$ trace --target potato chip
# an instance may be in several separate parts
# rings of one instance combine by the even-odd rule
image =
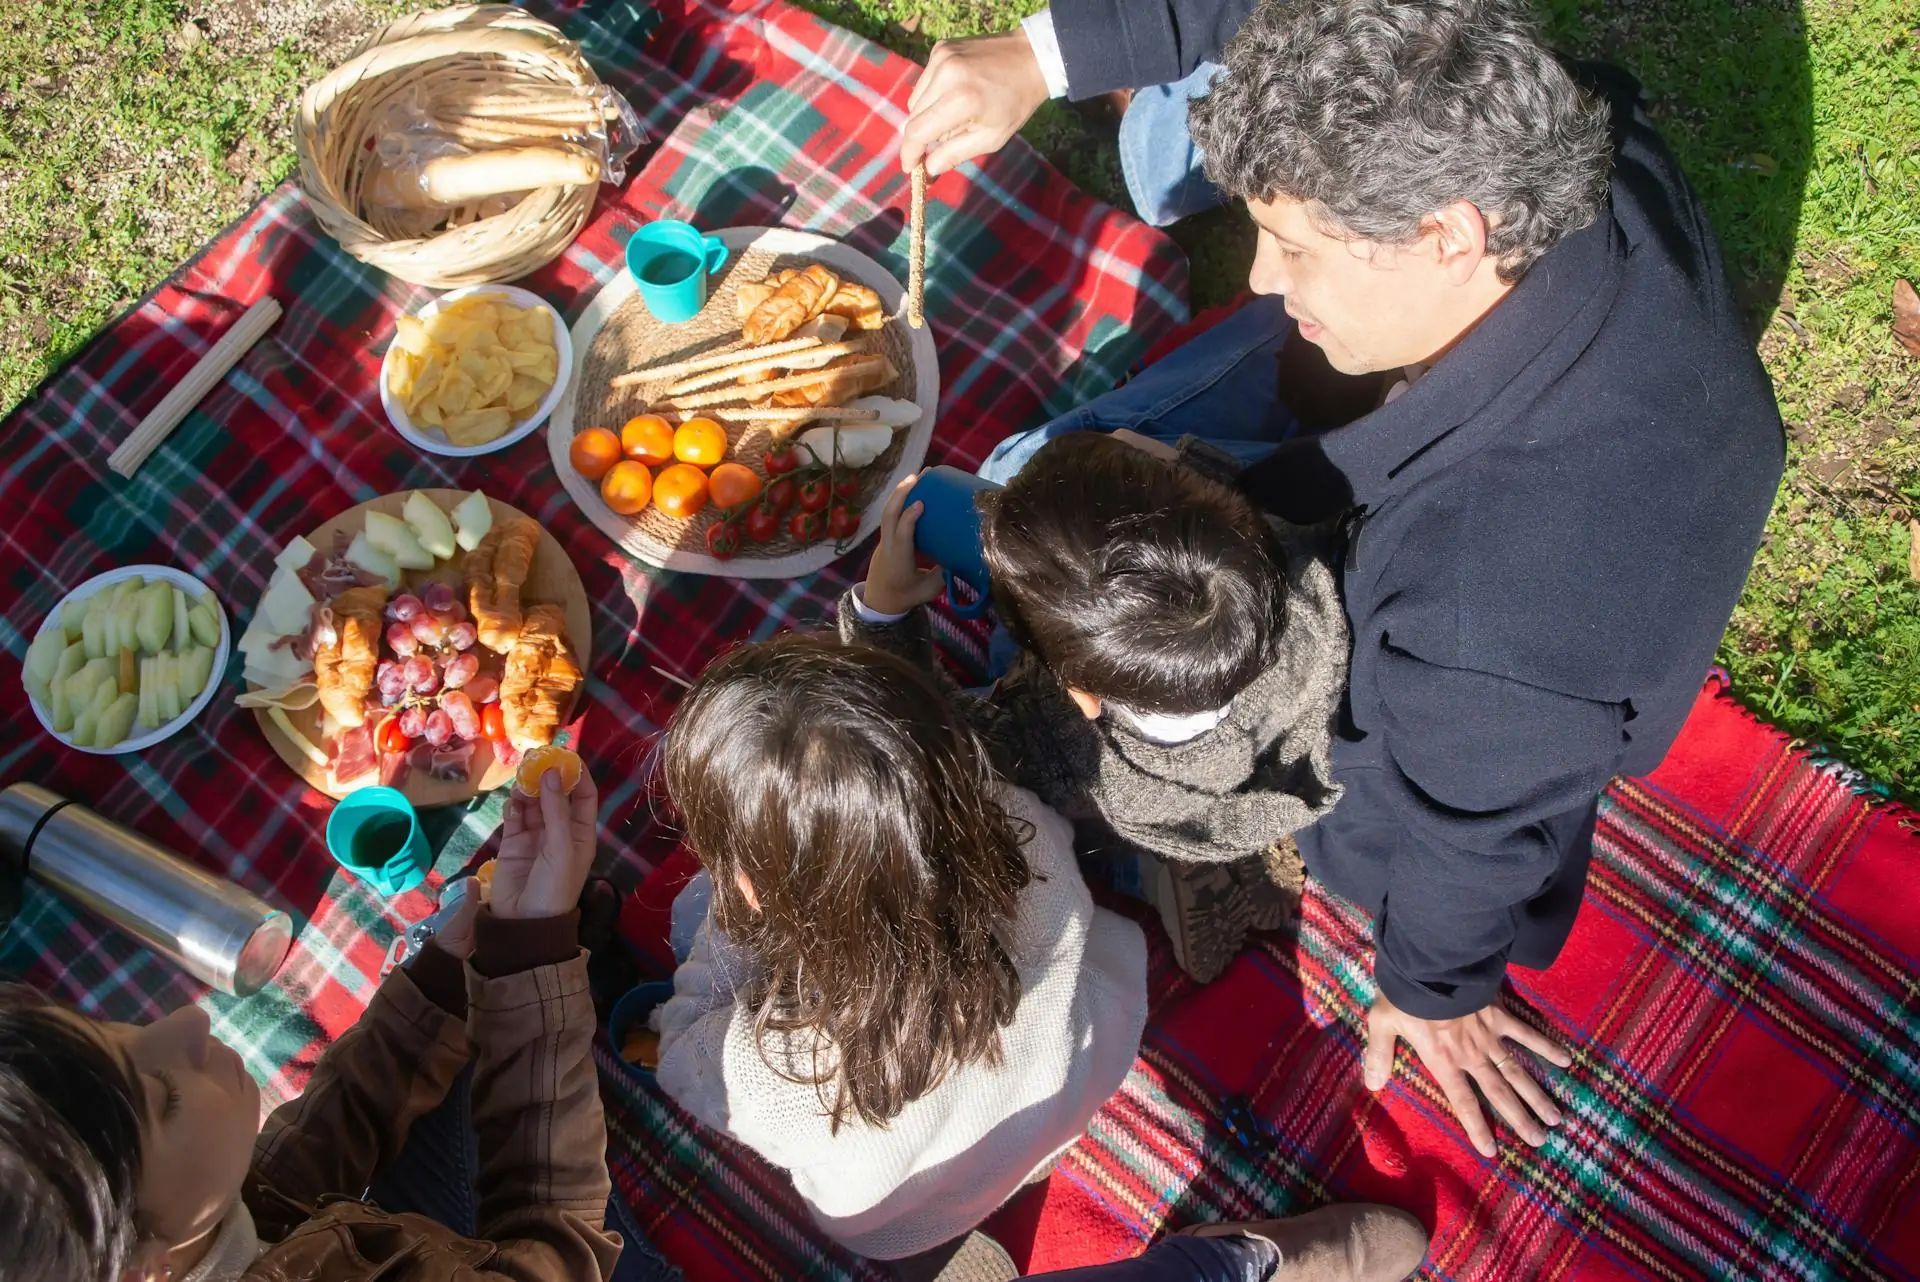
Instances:
[[[463,447],[486,443],[502,435],[511,424],[510,411],[504,408],[488,408],[448,416],[443,428],[451,443]]]
[[[505,395],[508,408],[515,412],[516,416],[537,406],[550,390],[551,382],[538,380],[517,374],[512,379]]]
[[[453,445],[482,445],[506,432],[515,420],[524,420],[546,398],[558,376],[554,319],[542,309],[516,307],[492,295],[473,295],[444,304],[432,318],[400,317],[387,361],[388,389],[416,424],[439,429]]]
[[[411,315],[401,315],[396,322],[396,333],[393,345],[396,350],[415,356],[425,356],[432,341],[424,323]]]

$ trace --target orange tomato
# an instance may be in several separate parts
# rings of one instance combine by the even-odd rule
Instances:
[[[623,460],[607,471],[601,482],[601,494],[610,509],[617,513],[629,515],[636,514],[647,507],[653,490],[652,478],[646,466],[631,460]]]
[[[677,463],[662,470],[654,480],[653,497],[656,506],[668,516],[683,518],[691,517],[699,512],[708,502],[708,477],[699,467],[685,463]]]
[[[578,434],[573,439],[570,449],[570,460],[573,468],[587,480],[600,480],[623,456],[621,439],[609,429],[594,426]]]
[[[639,463],[652,466],[673,462],[675,431],[667,420],[657,415],[643,414],[630,419],[621,430],[620,439],[626,457]]]
[[[749,502],[761,494],[763,482],[757,473],[740,463],[726,462],[714,467],[708,478],[711,499],[718,507],[733,508]]]
[[[725,430],[712,419],[696,417],[683,422],[673,434],[673,456],[681,462],[706,467],[718,464],[725,455],[728,443]]]
[[[583,767],[581,758],[568,748],[552,745],[533,747],[526,752],[516,771],[516,784],[519,791],[527,796],[538,797],[543,777],[548,771],[560,771],[560,786],[562,793],[570,793],[579,782]]]

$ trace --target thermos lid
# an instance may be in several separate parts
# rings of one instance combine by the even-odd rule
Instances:
[[[33,838],[46,817],[66,804],[66,799],[36,784],[17,783],[0,790],[0,932],[9,927],[21,904],[29,851]]]

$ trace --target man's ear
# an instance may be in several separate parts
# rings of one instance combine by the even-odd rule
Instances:
[[[1470,200],[1455,200],[1430,216],[1426,231],[1436,263],[1454,284],[1464,284],[1471,280],[1487,257],[1488,222],[1481,211]]]
[[[171,1282],[172,1269],[169,1257],[171,1249],[156,1237],[143,1237],[133,1251],[121,1275],[121,1282]]]
[[[1096,720],[1101,716],[1102,702],[1099,698],[1079,689],[1069,686],[1066,691],[1087,720]]]

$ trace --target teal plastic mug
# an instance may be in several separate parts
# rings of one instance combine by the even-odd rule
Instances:
[[[412,805],[401,791],[387,787],[364,787],[353,792],[337,804],[327,823],[326,838],[329,851],[343,869],[369,883],[385,895],[395,896],[421,885],[432,863],[432,851]]]
[[[708,278],[725,264],[730,251],[717,237],[704,235],[688,223],[668,220],[650,223],[635,230],[626,244],[625,263],[649,311],[663,323],[676,324],[691,320],[702,310],[708,296]]]

